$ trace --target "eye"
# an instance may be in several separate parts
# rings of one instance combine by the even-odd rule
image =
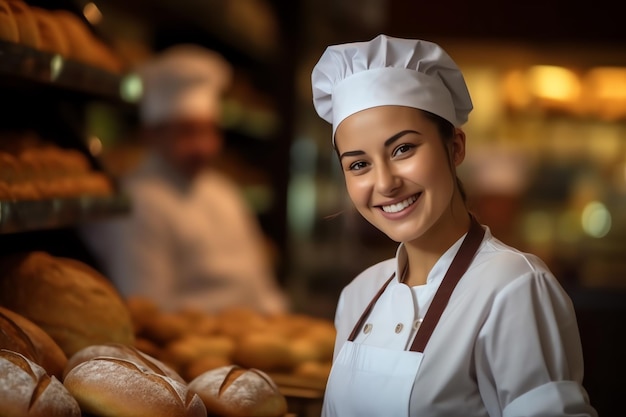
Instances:
[[[364,161],[355,161],[348,166],[348,170],[351,171],[358,171],[363,169],[367,167],[367,163]]]
[[[416,145],[408,144],[401,144],[393,150],[392,155],[393,157],[400,156],[409,152],[416,147],[414,146]]]

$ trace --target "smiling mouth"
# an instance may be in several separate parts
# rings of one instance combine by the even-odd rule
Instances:
[[[401,211],[415,203],[421,193],[412,196],[398,203],[389,205],[385,205],[381,206],[382,210],[387,213],[396,213]]]

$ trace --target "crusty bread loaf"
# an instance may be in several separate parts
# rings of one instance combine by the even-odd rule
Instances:
[[[88,360],[98,357],[109,357],[123,359],[131,361],[150,370],[155,373],[166,376],[179,382],[185,384],[186,382],[177,372],[157,359],[146,354],[131,346],[124,345],[117,343],[106,343],[108,344],[91,345],[80,350],[70,357],[63,373],[63,379],[68,374],[71,369]]]
[[[112,342],[133,345],[134,337],[130,314],[121,297],[110,282],[91,267],[77,260],[55,257],[43,252],[35,251],[27,253],[8,255],[0,259],[0,304],[22,315],[41,327],[59,346],[68,358],[85,346]]]
[[[80,417],[81,413],[78,403],[56,377],[48,375],[43,368],[19,353],[6,350],[0,350],[0,416],[39,417]]]
[[[17,43],[19,39],[19,33],[18,28],[11,9],[8,4],[7,0],[0,0],[0,40],[3,41],[13,42]]]
[[[189,383],[189,389],[197,393],[204,403],[209,414],[214,414],[223,417],[281,417],[287,413],[287,404],[286,399],[280,392],[273,380],[265,373],[256,369],[248,369],[233,365],[229,365],[205,372],[194,379]]]
[[[2,346],[2,334],[0,334],[0,346],[10,350],[14,350],[22,354],[44,368],[48,375],[62,379],[64,369],[67,362],[67,357],[61,349],[51,337],[42,329],[37,325],[23,316],[17,313],[0,306],[0,332],[9,335],[12,327],[15,335],[14,340],[24,336],[28,338],[26,351],[6,347]],[[8,330],[3,326],[8,325]],[[19,326],[19,331],[14,330]]]
[[[13,320],[5,314],[0,313],[0,349],[10,350],[11,351],[20,353],[30,360],[36,361],[39,357],[36,349],[30,338],[22,328]]]
[[[83,412],[95,416],[104,417],[207,417],[206,409],[201,399],[184,384],[166,376],[155,373],[133,361],[108,357],[97,357],[76,365],[69,371],[64,380],[64,385],[78,402]]]

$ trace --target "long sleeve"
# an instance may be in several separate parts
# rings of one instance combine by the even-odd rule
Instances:
[[[548,274],[532,272],[524,275],[513,281],[496,296],[486,321],[480,332],[475,352],[477,380],[487,410],[492,417],[532,417],[597,416],[582,385],[583,371],[583,361],[581,345],[575,314],[571,302],[554,277]]]

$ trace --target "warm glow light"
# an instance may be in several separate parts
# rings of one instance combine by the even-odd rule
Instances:
[[[102,141],[96,136],[91,136],[88,141],[88,148],[91,154],[95,156],[99,155],[102,151],[103,147]]]
[[[587,75],[586,80],[589,84],[590,90],[598,99],[620,100],[626,100],[626,68],[612,67],[599,67],[591,70]]]
[[[582,223],[583,230],[589,235],[596,238],[600,238],[606,236],[611,229],[612,221],[611,215],[605,205],[599,202],[595,201],[589,203],[583,210],[581,221]]]
[[[505,98],[508,104],[517,109],[522,109],[526,107],[531,103],[532,99],[529,93],[528,88],[523,71],[518,70],[508,72],[503,79],[503,91],[505,95]]]
[[[581,86],[577,75],[572,71],[562,67],[542,65],[538,65],[530,68],[528,72],[528,78],[531,90],[534,95],[541,98],[550,99],[560,101],[569,101],[577,99],[581,91]]]
[[[83,10],[83,14],[85,17],[91,24],[96,25],[102,20],[102,14],[100,10],[96,4],[91,1],[84,6]]]

